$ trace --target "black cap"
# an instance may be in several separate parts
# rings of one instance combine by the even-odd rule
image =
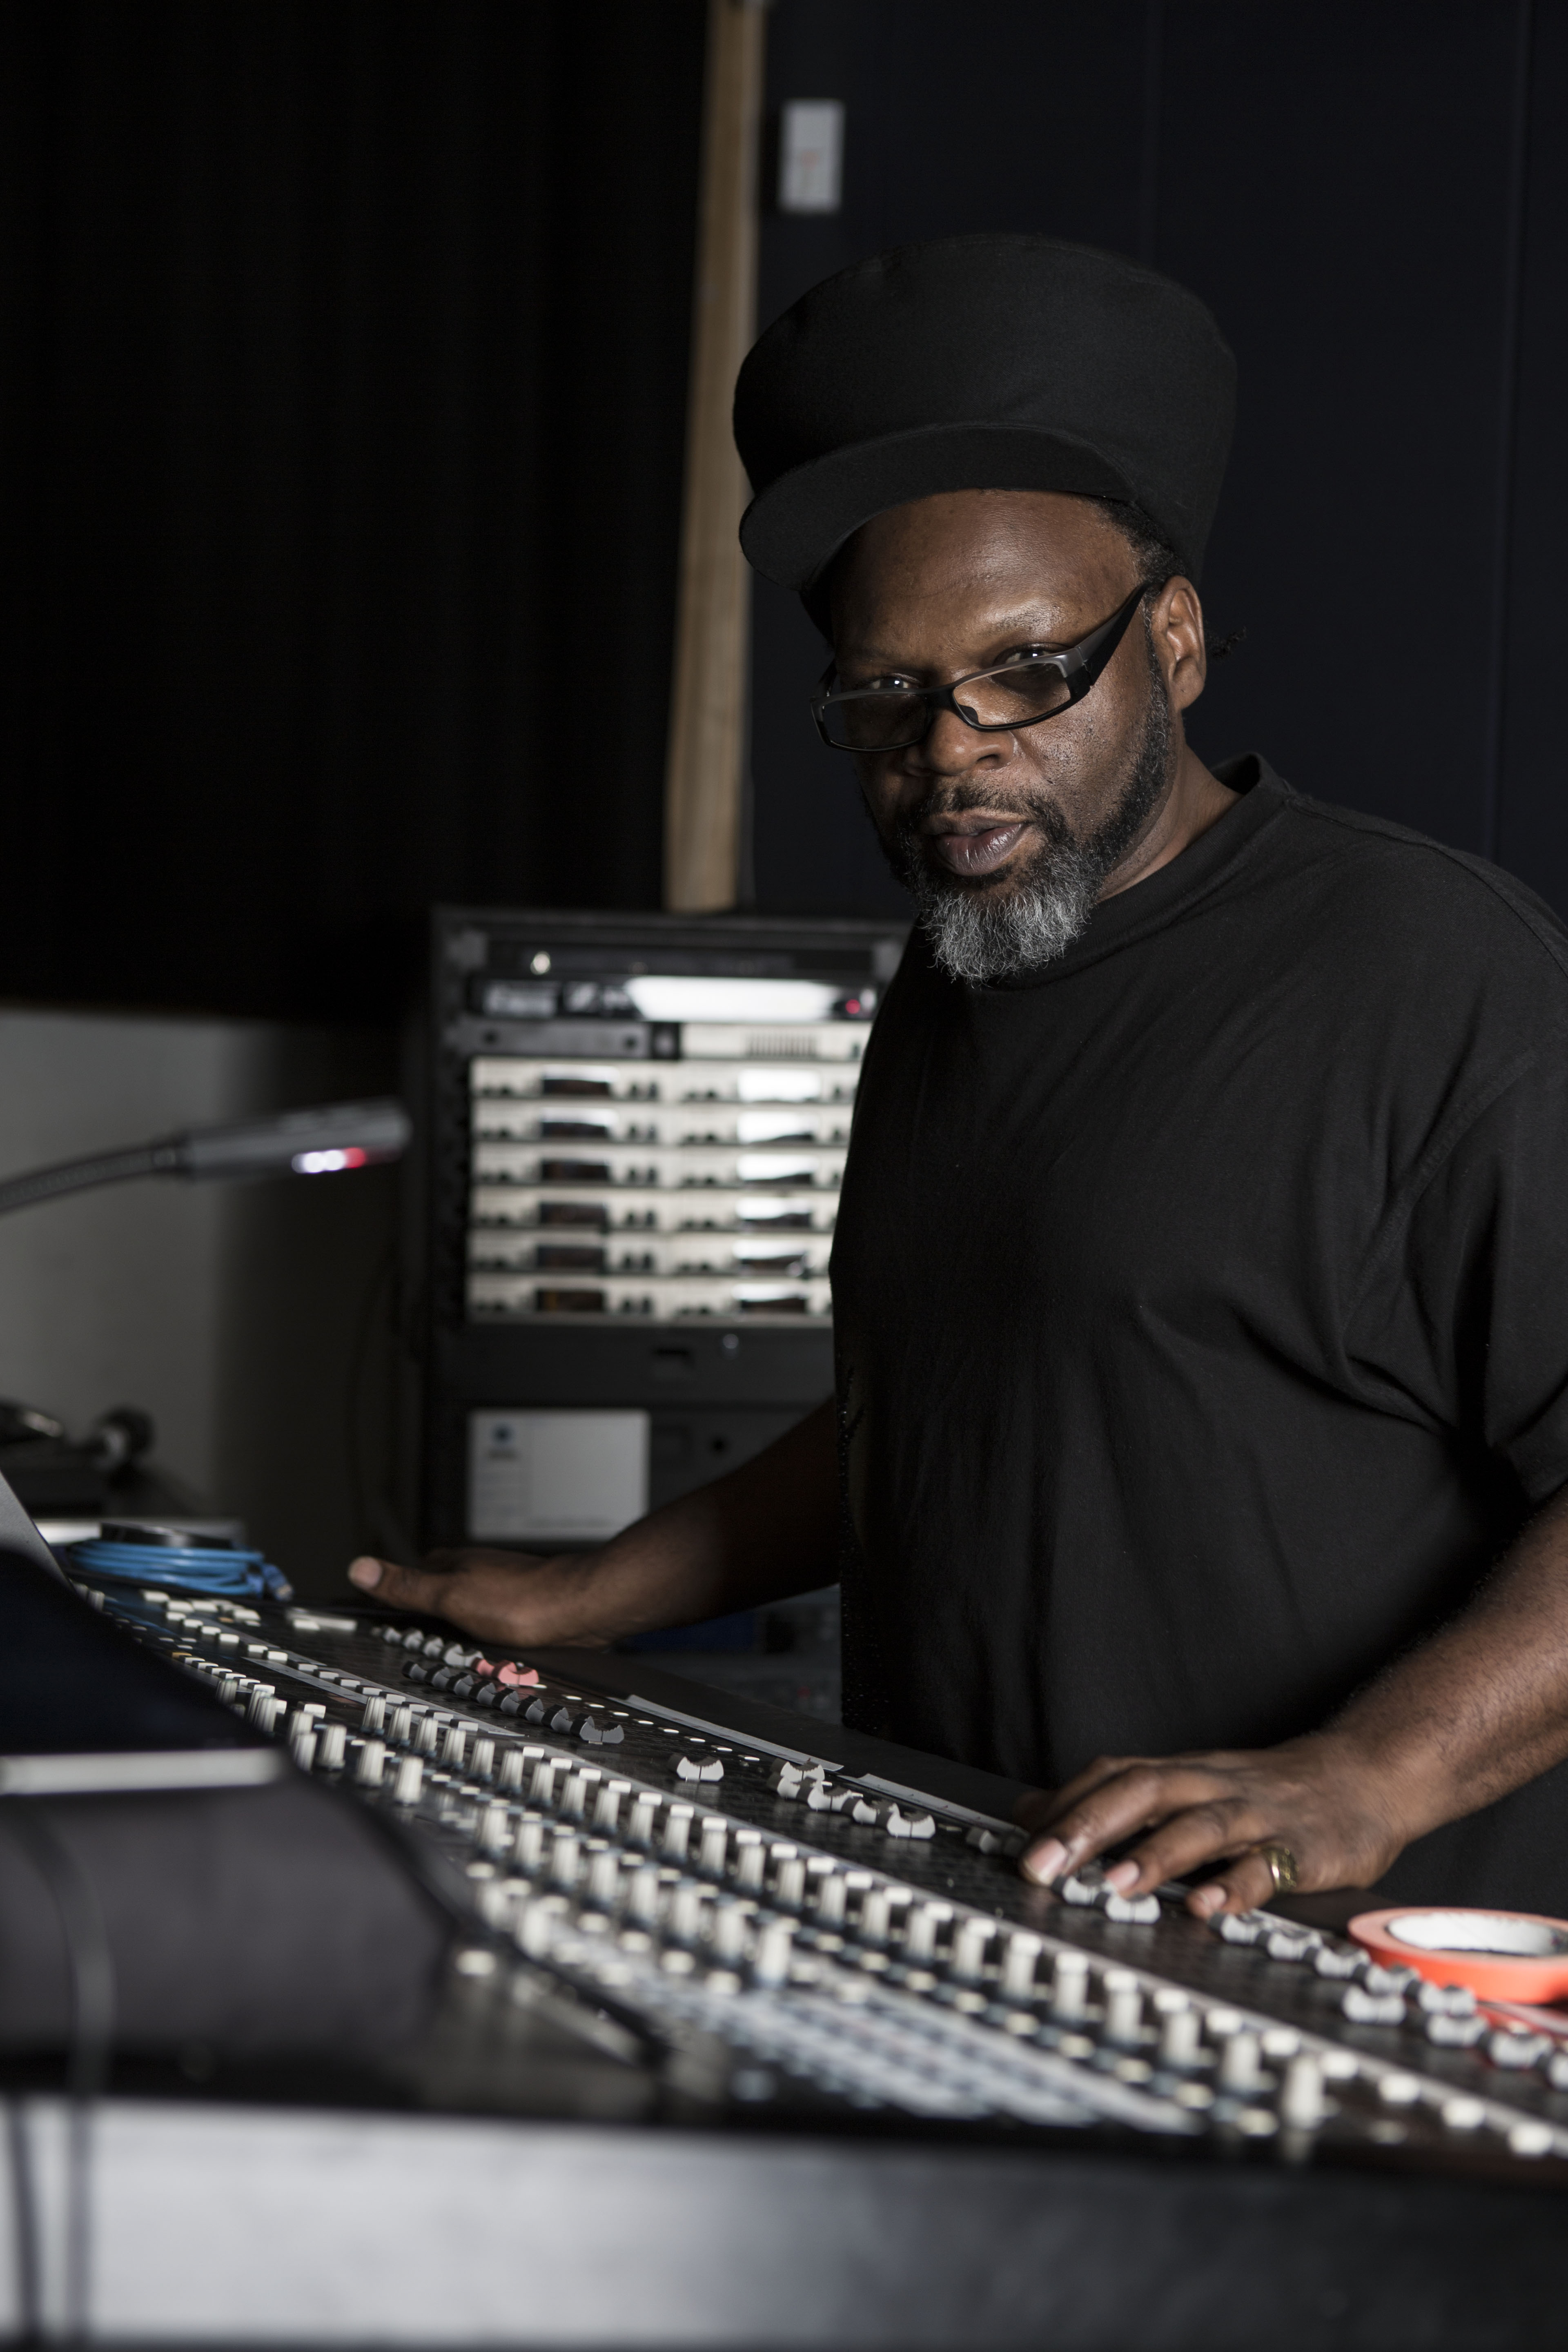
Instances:
[[[851,534],[875,514],[920,498],[966,488],[1051,490],[1125,501],[1137,508],[1197,578],[1219,493],[1234,419],[1236,363],[1206,305],[1168,278],[1118,257],[1040,236],[1000,233],[898,247],[836,275],[806,294],[763,334],[742,367],[734,402],[734,436],[755,492],[740,529],[744,553],[759,572],[785,586],[807,592]]]

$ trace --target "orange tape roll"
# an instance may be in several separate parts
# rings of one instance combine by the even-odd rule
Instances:
[[[1363,1914],[1352,1919],[1348,1930],[1382,1965],[1406,1965],[1436,1984],[1466,1986],[1482,1999],[1545,2003],[1568,1995],[1568,1922],[1537,1915],[1470,1907],[1421,1907],[1404,1906]]]

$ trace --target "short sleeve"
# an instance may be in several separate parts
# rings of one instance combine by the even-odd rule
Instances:
[[[1369,1259],[1344,1334],[1352,1378],[1375,1405],[1451,1433],[1458,1447],[1473,1461],[1481,1453],[1513,1470],[1531,1506],[1539,1507],[1568,1480],[1568,1038],[1552,1038],[1521,1057],[1524,1066],[1503,1077],[1393,1205]]]

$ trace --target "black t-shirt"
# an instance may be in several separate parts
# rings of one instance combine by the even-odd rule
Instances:
[[[878,1019],[862,1076],[833,1259],[846,1525],[846,1719],[1037,1784],[1058,1784],[1098,1755],[1264,1746],[1320,1724],[1372,1675],[1459,1607],[1527,1517],[1568,1479],[1568,931],[1508,875],[1387,823],[1300,797],[1254,759],[1219,772],[1244,797],[1170,866],[1101,906],[1067,956],[1025,983],[977,989],[942,977],[918,932]],[[1470,1900],[1568,1910],[1568,1766],[1410,1848],[1384,1883],[1394,1899]]]

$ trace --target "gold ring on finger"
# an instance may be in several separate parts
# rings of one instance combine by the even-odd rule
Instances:
[[[1295,1890],[1299,1883],[1299,1870],[1295,1856],[1289,1848],[1280,1841],[1268,1841],[1254,1850],[1267,1864],[1272,1880],[1274,1895],[1289,1894]]]

